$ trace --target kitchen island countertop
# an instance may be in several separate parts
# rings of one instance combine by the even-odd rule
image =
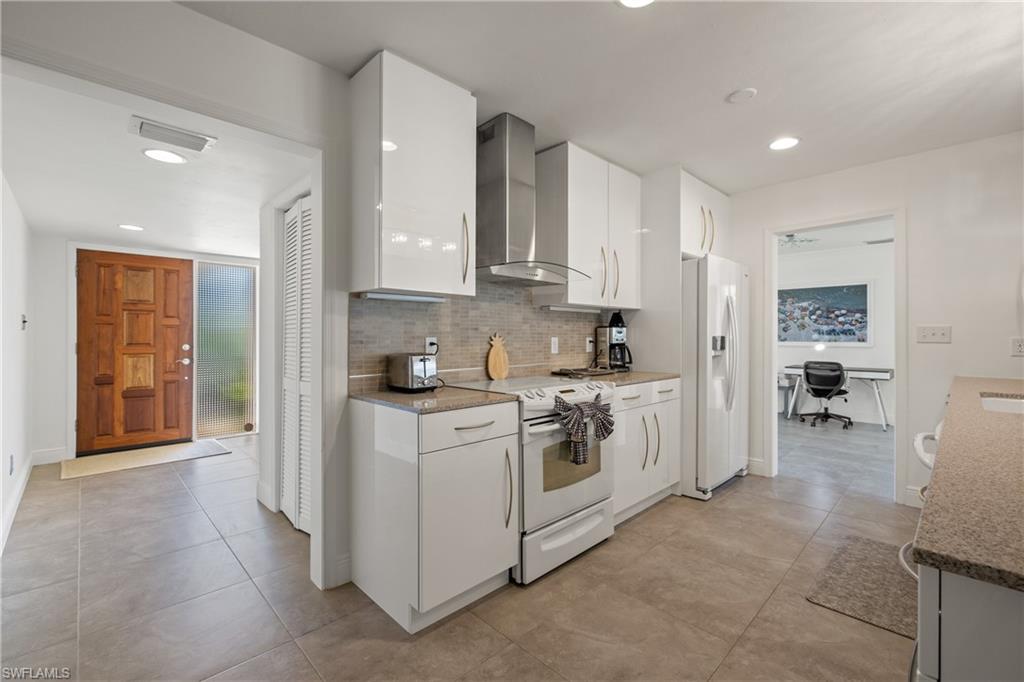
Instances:
[[[514,395],[451,387],[441,387],[433,391],[413,393],[389,390],[350,394],[351,398],[420,414],[425,414],[455,410],[507,402],[515,402],[518,398]]]

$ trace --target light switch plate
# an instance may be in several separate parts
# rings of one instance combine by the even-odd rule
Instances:
[[[1011,356],[1016,357],[1024,357],[1024,337],[1015,337],[1011,339]]]
[[[952,329],[951,325],[918,325],[916,329],[917,331],[917,343],[951,343],[952,339]]]
[[[551,337],[551,354],[559,354],[558,345],[558,337]]]

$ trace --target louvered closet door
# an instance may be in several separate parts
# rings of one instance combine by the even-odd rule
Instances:
[[[310,527],[310,513],[312,430],[312,408],[311,391],[312,369],[312,215],[307,200],[301,200],[285,213],[283,264],[282,424],[280,488],[280,508],[296,527],[308,532]]]

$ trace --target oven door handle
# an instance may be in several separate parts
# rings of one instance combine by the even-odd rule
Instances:
[[[562,429],[561,424],[556,423],[550,425],[537,427],[535,426],[529,426],[527,429],[527,433],[531,435],[537,434],[550,433]]]

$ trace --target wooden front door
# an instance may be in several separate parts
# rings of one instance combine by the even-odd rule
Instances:
[[[192,322],[193,264],[191,260],[83,250],[77,251],[77,455],[192,439],[192,390],[193,326]]]

